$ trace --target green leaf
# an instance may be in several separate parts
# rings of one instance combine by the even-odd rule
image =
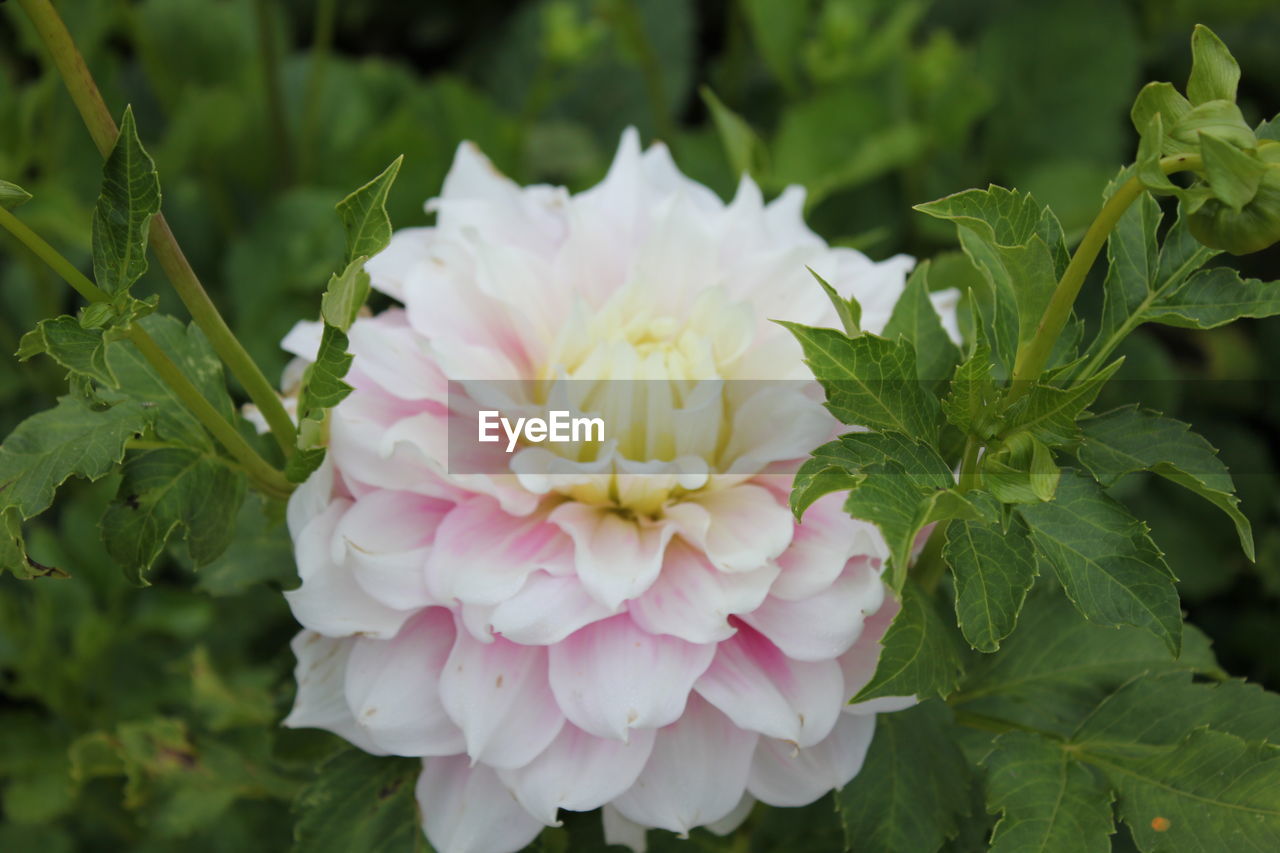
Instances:
[[[126,292],[147,270],[146,248],[150,218],[159,211],[161,201],[160,186],[154,163],[139,141],[131,107],[126,107],[117,140],[105,164],[102,190],[95,208],[92,226],[93,261],[95,279],[98,286],[110,295]]]
[[[1201,148],[1206,177],[1215,197],[1238,212],[1255,198],[1263,176],[1269,167],[1257,157],[1211,135],[1202,135]]]
[[[241,594],[261,584],[270,584],[292,589],[298,583],[291,539],[283,520],[272,515],[271,509],[258,494],[251,492],[244,501],[239,511],[231,541],[227,549],[200,571],[196,587],[211,596],[228,596]]]
[[[1169,82],[1152,82],[1145,85],[1139,92],[1132,107],[1130,115],[1135,130],[1140,134],[1145,134],[1156,114],[1161,117],[1163,126],[1167,131],[1193,109],[1191,103]],[[1167,141],[1165,147],[1160,153],[1194,153],[1190,147]]]
[[[803,36],[811,20],[811,3],[807,0],[798,0],[781,4],[767,0],[743,0],[741,8],[757,48],[768,67],[789,92],[796,84],[796,61],[801,53]]]
[[[362,257],[369,258],[381,251],[390,241],[392,228],[385,206],[388,194],[404,159],[402,154],[394,160],[381,174],[340,201],[336,208],[343,222],[347,237],[347,263]]]
[[[916,355],[917,376],[927,384],[934,384],[950,376],[960,357],[960,353],[943,328],[940,317],[931,300],[928,280],[930,261],[924,261],[915,268],[908,279],[904,292],[899,298],[883,331],[883,336],[890,339],[901,336],[910,343]]]
[[[937,218],[954,222],[959,230],[962,246],[992,287],[998,329],[1002,299],[1016,307],[1017,343],[1024,343],[1032,338],[1068,258],[1061,226],[1051,210],[1035,201],[1030,194],[1011,191],[994,185],[985,190],[968,190],[926,204],[916,205],[915,209]],[[1006,346],[997,341],[996,349],[1003,357]]]
[[[295,853],[401,853],[405,851],[427,851],[414,794],[416,781],[421,771],[421,761],[417,759],[373,756],[350,748],[329,759],[320,769],[317,778],[302,790],[293,804]]]
[[[858,774],[835,795],[847,847],[865,853],[901,853],[905,851],[934,851],[958,831],[958,817],[968,812],[970,802],[968,792],[972,783],[970,767],[957,746],[953,717],[943,702],[927,701],[907,710],[876,716],[875,734]]]
[[[32,198],[31,194],[21,187],[8,181],[0,180],[0,207],[7,210],[11,210],[23,204]]]
[[[1236,270],[1226,267],[1217,267],[1200,271],[1186,279],[1182,286],[1155,301],[1141,316],[1144,321],[1187,328],[1202,329],[1215,328],[1245,317],[1259,318],[1280,315],[1280,281],[1266,282],[1255,279],[1242,279]]]
[[[1181,641],[1182,619],[1173,576],[1148,534],[1146,526],[1104,493],[1094,480],[1068,469],[1063,472],[1055,500],[1046,503],[1018,505],[1017,510],[1026,522],[1040,553],[1049,561],[1072,602],[1092,621],[1109,626],[1130,625],[1143,628],[1162,638],[1176,656]]]
[[[1243,148],[1252,148],[1257,144],[1257,140],[1236,103],[1224,100],[1212,100],[1197,105],[1168,126],[1166,138],[1166,150],[1170,153],[1197,153],[1200,149],[1202,137],[1213,136],[1226,143]]]
[[[351,391],[351,387],[342,380],[350,366],[353,357],[345,350],[349,343],[346,335],[335,327],[326,325],[322,333],[322,338],[315,362],[307,368],[300,395],[299,412],[308,413],[337,406]]]
[[[990,849],[994,853],[1109,853],[1114,826],[1111,805],[1113,794],[1094,772],[1071,759],[1061,744],[1030,732],[1014,731],[1000,735],[994,742],[992,751],[981,761],[987,769],[987,805],[990,812],[1002,811],[1002,818],[995,828]]]
[[[988,440],[997,430],[996,403],[998,392],[992,377],[991,351],[989,345],[980,337],[975,344],[972,354],[957,367],[951,382],[949,395],[940,402],[948,422],[967,433]]]
[[[101,329],[86,328],[74,317],[64,315],[41,321],[34,330],[24,335],[20,345],[19,358],[24,361],[40,353],[47,354],[61,366],[71,372],[88,378],[103,385],[118,389],[120,383],[107,362],[106,355],[107,342]]]
[[[1280,850],[1280,749],[1268,743],[1250,743],[1233,735],[1209,729],[1196,729],[1175,745],[1155,750],[1101,752],[1095,745],[1085,755],[1085,760],[1100,768],[1117,791],[1117,808],[1142,850],[1175,850],[1181,853],[1217,853],[1224,850]]]
[[[734,174],[758,176],[766,169],[766,149],[757,134],[743,118],[725,105],[710,87],[703,85],[698,91],[707,106]]]
[[[1202,437],[1190,431],[1190,425],[1137,406],[1129,406],[1083,421],[1084,440],[1077,452],[1081,463],[1088,468],[1104,487],[1109,487],[1127,473],[1149,470],[1196,493],[1225,512],[1235,524],[1242,548],[1250,560],[1255,559],[1252,529],[1248,519],[1239,509],[1233,481],[1227,468],[1217,456],[1217,451]]]
[[[1014,628],[1027,593],[1033,584],[1038,571],[1035,553],[1024,526],[1018,521],[1006,532],[993,525],[957,520],[947,526],[943,558],[952,570],[956,585],[955,610],[960,629],[971,646],[983,652],[994,652]]]
[[[1077,420],[1094,400],[1104,385],[1119,368],[1124,359],[1118,359],[1084,381],[1063,383],[1062,387],[1041,383],[1034,384],[1031,391],[1009,408],[1002,433],[1008,437],[1023,431],[1052,447],[1074,442],[1079,434]]]
[[[344,333],[347,332],[356,319],[370,292],[370,276],[364,269],[365,257],[359,257],[349,262],[342,272],[331,275],[326,291],[322,298],[321,314],[325,323]]]
[[[847,299],[843,297],[827,282],[811,268],[806,268],[823,289],[837,312],[846,335],[853,337],[861,336],[861,307],[855,298],[851,297]]]
[[[9,572],[21,581],[43,577],[68,577],[68,573],[59,568],[43,565],[31,558],[27,552],[22,530],[22,515],[15,506],[4,506],[0,511],[0,575]]]
[[[1027,431],[1014,433],[999,449],[984,454],[980,464],[981,482],[1000,502],[1008,504],[1031,503],[1052,500],[1060,478],[1060,471],[1049,448]]]
[[[944,698],[956,690],[963,667],[960,644],[951,621],[940,614],[933,600],[909,582],[901,591],[901,608],[881,641],[882,649],[875,673],[852,701],[859,702],[885,696],[916,696],[922,699],[935,695]]]
[[[106,510],[101,525],[107,552],[126,569],[126,575],[134,584],[147,585],[146,574],[175,533],[185,536],[189,558],[199,568],[221,555],[231,541],[237,515],[245,493],[246,475],[206,452],[187,449],[160,449],[135,452],[126,461],[117,500]]]
[[[908,436],[931,439],[937,435],[938,401],[918,382],[914,352],[908,343],[867,334],[852,338],[836,330],[810,327],[779,321],[794,334],[801,344],[808,364],[827,394],[827,406],[841,422],[903,433]]]
[[[1187,87],[1187,95],[1193,105],[1213,100],[1235,101],[1240,72],[1239,65],[1221,40],[1206,26],[1198,24],[1194,28],[1191,42],[1192,54],[1192,68]]]
[[[26,419],[0,444],[0,506],[15,506],[24,518],[30,518],[45,510],[52,502],[56,489],[71,475],[96,480],[116,467],[124,455],[126,442],[144,430],[148,423],[147,413],[136,403],[125,402],[103,410],[94,410],[82,399],[69,396],[59,399],[57,406]]]
[[[834,491],[846,491],[865,481],[864,470],[870,466],[891,462],[902,470],[904,478],[917,489],[946,489],[955,482],[950,467],[932,447],[897,433],[849,433],[816,449],[795,475],[791,497],[791,506],[798,520],[817,498]]]

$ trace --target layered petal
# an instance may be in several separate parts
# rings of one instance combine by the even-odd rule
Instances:
[[[544,826],[521,806],[491,768],[483,766],[471,766],[464,756],[426,758],[415,791],[426,835],[436,853],[512,853],[531,843]]]
[[[829,735],[821,741],[808,747],[799,748],[792,743],[771,738],[761,738],[754,755],[747,789],[760,801],[776,806],[799,806],[809,804],[833,788],[840,788],[856,775],[864,760],[874,733],[874,716],[842,715]]]

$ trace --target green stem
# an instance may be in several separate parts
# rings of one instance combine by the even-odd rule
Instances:
[[[268,116],[276,152],[278,175],[281,184],[287,186],[292,180],[292,151],[280,79],[280,66],[275,35],[274,21],[269,0],[255,0],[259,49]]]
[[[180,400],[201,422],[215,438],[240,464],[261,490],[275,497],[287,497],[293,487],[281,473],[263,459],[248,443],[233,424],[221,415],[159,346],[144,328],[135,324],[127,330],[126,335]],[[99,288],[49,244],[7,210],[0,208],[0,225],[10,231],[19,241],[53,269],[74,289],[86,299],[96,303],[109,302],[112,298]]]
[[[152,218],[149,239],[153,252],[193,319],[265,418],[276,441],[287,457],[294,452],[296,436],[294,425],[275,390],[223,319],[187,260],[162,214]],[[64,23],[48,0],[18,0],[46,47],[85,123],[95,144],[104,157],[108,156],[118,136],[118,128]]]
[[[933,593],[945,572],[946,565],[942,557],[942,550],[948,522],[940,522],[931,533],[913,569],[913,573],[919,586],[927,593]]]
[[[994,733],[1003,733],[1011,731],[1022,731],[1037,734],[1048,739],[1061,742],[1063,738],[1057,733],[999,718],[964,710],[954,710],[955,723],[971,728]],[[949,698],[949,703],[954,702],[955,696]]]
[[[1106,202],[1082,239],[1055,289],[1033,336],[1017,353],[1010,390],[1004,401],[1006,407],[1026,394],[1045,367],[1053,348],[1069,317],[1076,299],[1088,273],[1110,234],[1126,210],[1146,189],[1135,175],[1121,185]],[[1160,168],[1167,174],[1180,171],[1201,169],[1203,163],[1198,155],[1178,155],[1160,160]]]
[[[328,61],[336,30],[337,0],[318,0],[315,18],[308,75],[304,96],[299,149],[299,171],[301,178],[306,179],[310,174],[314,152],[315,128]]]

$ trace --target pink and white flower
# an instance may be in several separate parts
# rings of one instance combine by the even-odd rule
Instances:
[[[847,704],[870,676],[896,604],[879,577],[887,550],[875,527],[844,515],[838,495],[818,501],[797,525],[786,506],[791,471],[839,426],[799,383],[725,381],[806,379],[798,345],[770,319],[837,326],[837,317],[805,266],[862,303],[865,328],[883,328],[913,261],[902,255],[877,264],[854,250],[827,247],[802,221],[803,191],[793,187],[769,204],[746,177],[729,205],[679,172],[662,144],[643,151],[629,130],[603,183],[576,196],[550,185],[522,188],[499,174],[471,144],[461,146],[437,200],[435,227],[403,229],[368,266],[375,287],[403,305],[357,321],[351,330],[353,392],[332,414],[328,458],[290,500],[288,520],[303,584],[285,595],[304,630],[294,639],[299,695],[286,725],[328,728],[368,752],[423,757],[418,793],[427,837],[440,853],[500,853],[520,849],[563,810],[603,809],[608,833],[634,844],[645,828],[731,830],[757,800],[777,806],[801,806],[857,773],[873,733],[875,715],[912,701]],[[449,423],[496,394],[504,407],[537,407],[553,400],[603,413],[615,430],[607,445],[527,445],[502,469],[468,468],[449,456]],[[320,328],[301,323],[284,344],[302,359],[314,357]],[[954,303],[940,298],[940,312],[954,326]]]

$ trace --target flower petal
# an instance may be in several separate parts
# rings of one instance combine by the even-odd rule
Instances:
[[[298,687],[293,709],[282,724],[290,728],[318,728],[331,731],[367,752],[380,755],[386,754],[356,723],[345,696],[344,679],[348,661],[354,641],[349,638],[334,639],[305,629],[292,638],[291,646],[297,662],[294,672]]]
[[[378,490],[362,494],[349,509],[338,524],[337,533],[348,545],[346,564],[363,590],[382,604],[397,609],[414,609],[437,603],[427,592],[425,567],[436,528],[452,505],[447,501],[407,492]]]
[[[409,756],[448,755],[462,752],[466,745],[460,729],[447,716],[438,696],[440,675],[454,641],[455,630],[453,617],[444,608],[429,608],[408,621],[397,636],[389,640],[357,639],[351,651],[345,676],[345,696],[358,724],[378,746],[392,754]]]
[[[676,721],[684,710],[691,687],[712,661],[714,646],[692,644],[671,636],[653,635],[636,626],[629,616],[625,614],[589,625],[549,648],[550,686],[561,709],[570,721],[595,736],[626,740],[631,729],[658,728]]]
[[[523,809],[491,768],[483,766],[470,767],[464,756],[426,758],[415,791],[427,838],[436,853],[510,853],[531,843],[542,829],[542,824]]]
[[[721,571],[733,572],[757,569],[764,566],[784,551],[791,540],[795,526],[790,510],[767,490],[757,485],[743,484],[732,488],[710,492],[668,508],[666,516],[672,520],[681,536],[692,545],[704,551],[713,565]]]
[[[790,547],[776,559],[782,570],[771,590],[771,596],[791,600],[808,598],[826,589],[845,571],[848,561],[855,556],[863,556],[868,560],[882,560],[888,555],[883,538],[873,524],[851,518],[843,510],[844,494],[832,494],[819,499],[805,512],[802,523],[797,525]]]
[[[553,576],[544,571],[537,571],[531,574],[519,592],[497,605],[488,618],[493,631],[514,642],[531,645],[550,645],[561,641],[574,632],[587,625],[610,616],[613,612],[588,595],[576,576]]]
[[[757,746],[750,773],[748,789],[759,800],[773,806],[790,807],[807,805],[833,788],[840,788],[856,775],[863,763],[875,730],[874,716],[842,715],[832,732],[822,741],[806,748],[797,748],[793,743],[764,737]]]
[[[803,661],[829,660],[842,654],[852,646],[862,631],[865,617],[879,609],[885,599],[885,589],[879,573],[864,559],[852,563],[849,569],[827,589],[807,599],[788,601],[771,596],[757,609],[741,616],[742,620],[764,634],[790,658]]]
[[[616,608],[624,601],[639,596],[653,584],[662,568],[665,550],[675,530],[668,524],[649,524],[623,518],[606,507],[589,506],[572,501],[559,505],[549,516],[550,521],[560,526],[573,540],[576,569],[585,589],[606,608]]]
[[[628,609],[637,625],[652,633],[669,634],[694,643],[713,643],[731,636],[735,631],[728,621],[730,615],[752,611],[764,600],[779,570],[776,566],[767,566],[752,572],[723,573],[714,569],[701,554],[678,540],[668,548],[660,577],[642,596],[629,602]]]

